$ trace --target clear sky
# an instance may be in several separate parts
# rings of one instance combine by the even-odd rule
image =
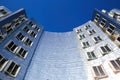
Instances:
[[[6,6],[8,8],[13,11],[15,11],[21,8],[25,8],[27,14],[29,18],[34,18],[38,23],[43,25],[45,30],[48,31],[61,32],[72,31],[72,29],[80,25],[85,23],[86,22],[91,19],[93,11],[96,8],[100,10],[102,9],[106,9],[108,11],[114,8],[116,8],[120,9],[120,0],[0,0],[0,5]]]

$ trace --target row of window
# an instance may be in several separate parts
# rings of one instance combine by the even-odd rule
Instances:
[[[96,36],[92,38],[94,39],[93,40],[95,44],[100,42],[101,40],[102,42],[102,38],[100,36]],[[84,48],[90,47],[90,45],[88,41],[84,42],[82,42],[83,49]],[[85,38],[85,35],[83,34],[81,35],[79,35],[79,39],[81,40]]]
[[[19,41],[23,42],[24,44],[28,46],[32,46],[33,42],[34,41],[30,40],[27,36],[26,38],[21,32],[17,34],[16,37]]]
[[[31,26],[34,30],[38,32],[39,30],[40,32],[40,28],[36,26],[38,25],[36,25],[31,21],[27,23],[29,24],[27,25]]]
[[[102,65],[98,65],[100,66],[93,66],[92,68],[92,72],[93,70],[95,80],[96,80],[108,77],[108,76],[105,70]],[[110,60],[109,63],[110,66],[112,70],[115,74],[119,72],[120,72],[120,58],[118,58],[114,60]]]
[[[28,51],[23,48],[22,47],[17,45],[17,44],[12,41],[8,42],[5,46],[5,48],[9,51],[22,58],[25,59],[28,53]]]
[[[19,17],[13,20],[13,22],[9,23],[5,23],[7,24],[3,25],[3,29],[8,33],[18,26],[19,25],[24,21],[26,20],[26,19],[25,15],[20,15]]]
[[[20,66],[20,65],[15,62],[11,60],[9,60],[5,58],[1,55],[0,56],[0,71],[1,71],[7,75],[11,76],[12,77],[16,77],[21,67]]]
[[[108,45],[104,45],[106,46],[102,46],[101,45],[100,50],[103,56],[104,55],[109,54],[112,50],[111,49]],[[87,59],[89,60],[93,60],[97,58],[97,57],[94,51],[89,51],[91,52],[87,52]]]
[[[26,25],[23,29],[23,31],[30,35],[31,37],[36,38],[37,37],[37,33],[36,33],[32,30],[30,30]]]
[[[106,26],[107,20],[105,18],[101,18],[101,21],[99,21],[100,20],[100,15],[99,14],[96,14],[94,21],[99,23],[99,25],[102,28]],[[110,23],[109,26],[106,28],[106,30],[108,34],[113,35],[115,31],[116,27],[113,24]],[[98,21],[99,21],[99,22]]]

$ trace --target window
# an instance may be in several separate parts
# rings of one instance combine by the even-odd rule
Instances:
[[[33,31],[31,31],[30,34],[30,36],[36,38],[37,34]]]
[[[24,31],[29,34],[30,33],[30,29],[26,26],[23,28],[23,32]]]
[[[90,47],[90,44],[87,42],[89,41],[85,42],[82,42],[82,47],[85,48]]]
[[[8,60],[1,55],[0,56],[0,71],[4,68],[7,63]]]
[[[116,27],[112,24],[111,23],[107,29],[107,32],[111,35],[113,35],[115,31],[115,29]]]
[[[19,46],[12,41],[10,41],[5,47],[6,49],[13,53],[15,53],[18,47]]]
[[[22,33],[18,33],[16,37],[18,40],[23,41],[24,41],[25,37]]]
[[[36,26],[38,25],[33,25],[32,28],[36,31],[40,31],[39,27]]]
[[[110,51],[111,53],[111,49],[107,46],[109,45],[105,45],[105,46],[100,47],[100,49],[103,55],[105,55],[109,53]]]
[[[77,35],[78,34],[83,31],[81,29],[77,29],[76,33],[77,31]]]
[[[87,52],[87,59],[89,60],[93,60],[97,58],[94,52],[95,51],[90,51],[92,52]]]
[[[105,71],[106,70],[104,70],[102,65],[98,65],[100,66],[93,66],[92,69],[95,80],[97,80],[108,77]]]
[[[85,28],[85,30],[89,29],[91,26],[90,25],[86,25]]]
[[[20,46],[16,52],[16,54],[20,57],[25,59],[28,53],[29,52],[21,47]]]
[[[103,40],[99,37],[101,36],[96,36],[98,37],[94,37],[93,39],[95,43],[97,43]]]
[[[4,73],[12,77],[16,77],[20,69],[20,65],[17,64],[11,60],[10,60],[6,67],[5,66]]]
[[[30,39],[26,37],[25,42],[24,40],[24,44],[28,46],[32,46],[33,43],[31,39],[30,41]]]
[[[115,60],[110,60],[109,64],[112,69],[114,73],[116,73],[120,72],[120,59],[119,58]]]
[[[20,23],[19,22],[19,18],[17,18],[13,20],[14,26],[18,26]]]
[[[117,41],[120,42],[120,37],[119,38],[118,36]]]
[[[99,13],[98,15],[97,13],[94,19],[95,22],[98,22],[100,17]]]
[[[101,23],[100,21],[100,26],[104,27],[106,23],[106,19],[102,18]]]
[[[25,15],[20,15],[19,18],[22,22],[26,20],[26,19]]]
[[[89,33],[87,34],[92,35],[96,33],[94,29],[87,32]]]
[[[0,9],[0,13],[4,14],[5,16],[7,13],[4,9]]]
[[[86,35],[82,34],[80,35],[79,36],[80,41],[81,40],[85,38],[85,36]]]
[[[11,23],[8,23],[3,26],[3,27],[8,34],[11,30],[12,32],[12,27]]]
[[[28,22],[28,25],[33,26],[34,25],[32,21]]]

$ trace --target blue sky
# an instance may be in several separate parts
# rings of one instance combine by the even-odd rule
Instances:
[[[85,23],[86,22],[91,19],[94,8],[100,9],[106,9],[108,11],[114,8],[120,8],[120,0],[0,0],[0,5],[6,6],[8,8],[13,11],[15,11],[21,8],[25,8],[27,14],[29,18],[34,18],[38,23],[43,25],[45,30],[48,31],[61,32],[72,31],[72,29],[80,25]]]

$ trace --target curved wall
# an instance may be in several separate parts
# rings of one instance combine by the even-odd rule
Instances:
[[[44,32],[42,37],[35,54],[31,65],[29,69],[28,74],[26,76],[26,80],[58,80],[84,80],[82,79],[87,80],[84,78],[87,78],[84,69],[83,60],[81,56],[80,55],[80,50],[78,44],[78,43],[75,32],[73,30],[72,32],[60,33]]]

